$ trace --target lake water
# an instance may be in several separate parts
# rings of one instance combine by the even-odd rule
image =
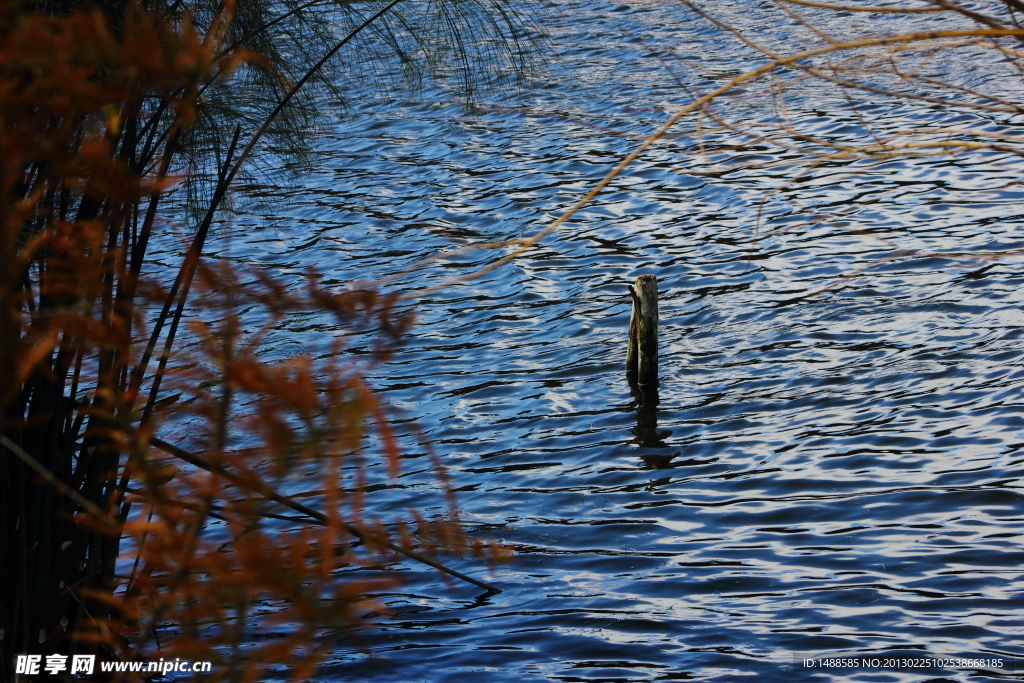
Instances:
[[[1024,499],[1020,477],[1024,460],[1024,270],[1020,257],[989,258],[1024,249],[1021,161],[1000,157],[824,164],[792,184],[793,166],[697,175],[692,119],[639,160],[577,217],[528,254],[475,280],[447,287],[416,302],[418,323],[391,363],[372,379],[390,404],[416,420],[450,469],[470,533],[512,545],[515,560],[492,573],[467,559],[452,564],[504,589],[498,596],[443,582],[431,570],[396,563],[407,583],[384,599],[394,610],[356,643],[343,638],[315,679],[329,681],[465,681],[844,680],[869,681],[1024,680]],[[438,87],[393,106],[361,105],[321,143],[315,170],[301,185],[257,188],[269,206],[237,215],[233,240],[213,243],[211,252],[293,274],[312,264],[336,282],[384,278],[441,249],[529,235],[549,223],[688,98],[682,86],[708,87],[756,62],[722,34],[672,2],[626,5],[574,1],[549,11],[553,56],[519,94],[481,99],[478,114],[467,117],[454,95]],[[661,292],[661,384],[658,405],[639,408],[623,373],[629,283],[643,272],[657,275]],[[794,121],[820,134],[865,134],[837,94],[809,86],[792,101]],[[922,658],[1004,659],[1000,667],[807,669],[803,657]],[[415,446],[408,446],[404,476],[380,494],[393,510],[436,505],[436,491]],[[959,122],[941,107],[865,100],[859,114],[880,129]],[[476,252],[418,269],[392,286],[411,291],[472,271],[499,254]],[[287,322],[267,343],[281,356],[314,346],[333,330],[305,320]],[[737,95],[721,104],[732,115],[767,118],[766,102]],[[958,61],[946,66],[981,88],[987,71]],[[740,20],[750,5],[722,3],[721,12]],[[783,41],[789,29],[780,24],[759,29]]]

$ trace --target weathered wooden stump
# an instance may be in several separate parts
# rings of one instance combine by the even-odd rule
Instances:
[[[632,310],[629,329],[626,364],[627,378],[634,379],[641,386],[658,386],[658,293],[657,280],[654,275],[646,274],[638,277],[633,285],[629,286],[632,302]]]

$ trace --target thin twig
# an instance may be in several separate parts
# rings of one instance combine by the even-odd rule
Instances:
[[[455,284],[477,278],[517,258],[567,221],[595,197],[683,117],[697,110],[701,110],[716,98],[741,84],[758,79],[782,67],[806,68],[797,63],[803,60],[839,51],[876,46],[881,46],[945,38],[1014,36],[1024,38],[1024,30],[996,29],[976,29],[917,32],[899,35],[856,40],[819,47],[787,56],[776,56],[767,63],[732,78],[722,85],[679,109],[673,114],[652,134],[613,168],[582,197],[550,224],[522,242],[519,248],[482,268],[462,276],[452,278],[426,288],[403,294],[399,300],[408,300],[422,297]],[[688,0],[680,0],[702,16],[708,16],[699,10]]]
[[[248,481],[224,468],[153,436],[149,441],[156,447],[182,460],[222,477],[243,488],[309,516],[322,524],[327,525],[329,521],[327,515],[275,492],[264,484],[256,484]],[[385,539],[378,538],[351,524],[342,522],[348,533],[366,543],[375,543],[410,558],[493,593],[502,593],[501,589],[463,574],[419,553],[404,548]]]
[[[48,483],[83,507],[86,511],[100,518],[107,526],[118,527],[117,523],[106,513],[94,503],[88,500],[77,491],[67,485],[14,442],[5,435],[0,434],[0,443],[45,479]]]

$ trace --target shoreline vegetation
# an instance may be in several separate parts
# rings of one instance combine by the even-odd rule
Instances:
[[[525,26],[517,8],[497,2],[336,4],[332,3],[34,3],[5,1],[0,26],[0,124],[2,252],[0,350],[3,380],[1,545],[3,584],[0,588],[0,681],[15,680],[15,655],[94,655],[119,662],[152,655],[231,661],[214,675],[252,679],[269,663],[302,661],[298,677],[314,671],[325,630],[351,628],[367,610],[366,593],[396,584],[396,574],[340,574],[343,567],[385,567],[397,557],[410,557],[493,593],[495,587],[449,568],[435,557],[440,549],[498,559],[503,550],[463,536],[446,473],[436,456],[430,456],[446,512],[430,520],[412,510],[405,519],[374,508],[365,468],[378,457],[395,478],[402,462],[387,410],[362,378],[366,370],[385,361],[414,318],[373,285],[337,291],[309,272],[304,290],[294,293],[264,271],[239,272],[203,261],[203,250],[232,183],[281,149],[301,164],[315,138],[317,101],[332,96],[344,106],[334,80],[347,64],[397,70],[396,80],[422,78],[426,67],[440,69],[471,89],[491,71],[523,69]],[[323,354],[267,363],[259,358],[259,343],[275,320],[306,311],[332,317],[341,332],[369,331],[376,339],[370,354],[354,364],[340,359],[343,341],[332,341]],[[172,283],[153,279],[149,250],[168,225],[160,213],[171,193],[184,194],[195,225]],[[316,511],[275,492],[297,471],[316,474],[323,491]],[[296,625],[287,638],[242,651],[249,633],[281,621]],[[255,600],[277,599],[287,607],[250,625]],[[186,358],[176,352],[184,334],[199,342]],[[362,448],[369,424],[380,447],[379,455]],[[273,523],[302,521],[298,531],[282,532]],[[352,60],[337,58],[346,47],[360,49]],[[165,624],[174,624],[175,637],[160,641]],[[305,514],[282,517],[282,503]]]

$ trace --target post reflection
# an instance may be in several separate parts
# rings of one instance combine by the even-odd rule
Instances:
[[[654,385],[641,385],[631,379],[629,383],[631,395],[636,403],[637,409],[637,421],[633,432],[635,436],[632,442],[637,444],[641,449],[640,457],[649,469],[664,469],[672,466],[672,461],[679,453],[653,452],[664,451],[670,447],[663,440],[672,434],[671,430],[658,431],[658,406],[660,402],[658,387]]]

